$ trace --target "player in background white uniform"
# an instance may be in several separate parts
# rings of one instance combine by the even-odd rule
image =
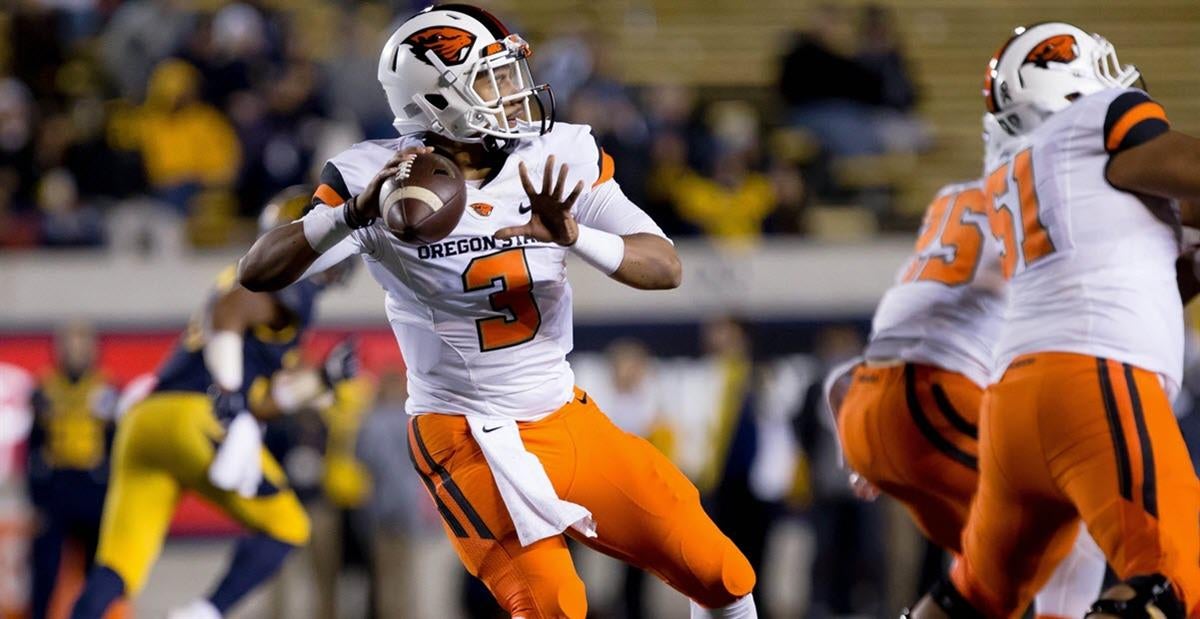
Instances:
[[[963,537],[963,552],[951,573],[914,611],[916,617],[1014,616],[1021,612],[1071,546],[1081,518],[1124,584],[1104,593],[1090,613],[1109,617],[1195,616],[1200,606],[1200,488],[1170,407],[1169,393],[1178,385],[1181,370],[1183,312],[1176,279],[1179,215],[1167,199],[1194,200],[1200,196],[1200,141],[1170,130],[1163,108],[1142,91],[1128,87],[1139,78],[1136,69],[1119,64],[1111,43],[1068,24],[1049,23],[1018,29],[989,64],[984,91],[989,109],[1010,133],[1021,136],[1021,145],[990,170],[984,185],[992,234],[1002,243],[1003,272],[1010,280],[1011,308],[998,348],[997,381],[989,388],[980,424],[980,482]]]
[[[830,377],[847,390],[832,400],[847,463],[859,495],[870,499],[881,489],[901,502],[927,538],[956,555],[961,552],[961,535],[978,482],[977,427],[985,388],[990,384],[1007,306],[1008,288],[1001,272],[1001,254],[987,222],[987,209],[982,180],[943,186],[929,206],[912,255],[898,271],[895,283],[883,296],[874,314],[871,337],[860,362],[847,375]],[[1071,556],[1035,601],[1038,617],[1081,617],[1099,593],[1105,570],[1104,556],[1084,530]],[[1002,130],[992,115],[984,114],[985,171],[1019,143]]]
[[[277,288],[352,253],[360,254],[385,292],[387,314],[408,367],[411,454],[465,567],[483,580],[505,610],[517,617],[582,617],[587,613],[583,585],[573,568],[562,533],[567,532],[589,546],[652,572],[692,599],[692,616],[754,617],[754,573],[746,559],[701,510],[697,489],[664,457],[644,441],[618,430],[575,383],[565,356],[572,348],[571,290],[564,266],[569,251],[623,283],[643,289],[673,288],[680,283],[681,268],[672,244],[612,179],[613,161],[598,148],[587,127],[553,122],[553,108],[536,117],[543,85],[534,85],[527,68],[528,45],[487,12],[467,5],[440,5],[408,19],[383,47],[379,75],[396,117],[400,139],[359,143],[329,161],[315,198],[331,208],[317,208],[304,221],[262,238],[241,262],[241,283],[254,290]],[[453,232],[442,241],[421,246],[401,243],[377,218],[380,186],[386,178],[405,173],[407,160],[431,146],[455,160],[468,180],[467,210]]]

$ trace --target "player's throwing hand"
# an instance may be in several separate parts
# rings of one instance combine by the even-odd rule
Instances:
[[[565,246],[573,245],[578,237],[578,225],[569,212],[583,189],[583,181],[577,182],[571,193],[564,200],[563,195],[567,178],[568,166],[564,164],[558,170],[557,179],[554,174],[555,157],[553,155],[547,158],[543,175],[541,192],[536,191],[523,161],[519,166],[519,174],[522,185],[530,201],[531,217],[526,225],[503,228],[494,233],[496,238],[503,239],[521,235],[531,237],[539,241],[556,243]]]
[[[402,163],[414,159],[417,155],[432,153],[433,147],[420,146],[406,148],[396,153],[368,184],[360,194],[352,198],[348,203],[347,208],[353,212],[347,217],[352,221],[365,225],[379,216],[380,191],[384,183],[400,171]]]

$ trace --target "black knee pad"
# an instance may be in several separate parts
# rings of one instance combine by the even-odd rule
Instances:
[[[1093,604],[1085,617],[1090,617],[1096,614],[1103,614],[1132,619],[1182,619],[1187,615],[1183,603],[1168,580],[1161,574],[1136,576],[1121,582],[1134,590],[1135,595],[1129,600],[1115,600],[1102,597]]]
[[[954,586],[947,578],[941,578],[934,585],[928,594],[931,600],[944,612],[953,619],[986,619]],[[901,617],[909,617],[910,613],[906,610]]]

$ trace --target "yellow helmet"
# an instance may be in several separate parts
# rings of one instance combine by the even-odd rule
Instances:
[[[304,185],[294,185],[286,188],[274,195],[263,209],[258,220],[258,231],[260,235],[265,233],[275,228],[300,219],[311,208],[312,188]]]

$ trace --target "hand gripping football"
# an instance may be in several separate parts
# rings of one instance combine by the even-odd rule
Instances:
[[[452,161],[441,155],[431,153],[419,155],[404,165],[395,177],[386,181],[380,191],[380,213],[387,228],[402,241],[417,244],[428,244],[444,239],[455,229],[465,209],[467,192],[464,178],[460,170]]]

